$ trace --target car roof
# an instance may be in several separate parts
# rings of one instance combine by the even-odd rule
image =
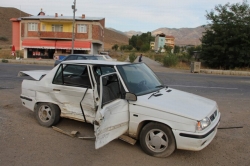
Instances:
[[[129,62],[125,62],[113,61],[97,60],[70,60],[68,61],[63,61],[62,64],[87,64],[102,65],[119,65],[132,64]]]
[[[83,56],[93,56],[95,55],[85,54],[70,54],[67,56],[74,56],[72,55]]]

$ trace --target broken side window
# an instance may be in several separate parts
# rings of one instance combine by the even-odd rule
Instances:
[[[67,64],[61,64],[56,73],[53,82],[53,84],[58,84],[68,86],[73,86],[80,87],[91,88],[91,85],[88,73],[88,70],[86,65]]]

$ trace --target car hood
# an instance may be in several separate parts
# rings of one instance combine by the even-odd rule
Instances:
[[[52,70],[33,70],[31,71],[20,71],[18,74],[19,77],[24,76],[29,76],[36,80],[42,80],[40,79]]]
[[[217,104],[215,101],[199,96],[189,93],[174,89],[170,88],[166,89],[163,89],[159,92],[163,95],[159,96],[151,96],[152,93],[147,95],[139,96],[138,95],[137,100],[134,104],[142,106],[169,113],[196,120],[200,120],[211,114],[217,108]]]

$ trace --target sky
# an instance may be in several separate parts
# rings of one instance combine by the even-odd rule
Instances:
[[[220,4],[224,5],[229,2],[232,4],[235,3],[242,3],[242,0],[91,0],[76,0],[76,16],[80,16],[84,13],[86,17],[101,17],[105,18],[105,27],[114,29],[125,32],[130,30],[137,31],[146,32],[155,30],[159,28],[194,28],[209,23],[205,16],[207,12],[213,10],[215,6]],[[73,17],[73,11],[71,6],[75,0],[6,0],[1,0],[0,5],[2,7],[14,7],[32,15],[37,15],[42,8],[46,15],[50,15],[52,16],[58,13],[58,15],[71,16]]]

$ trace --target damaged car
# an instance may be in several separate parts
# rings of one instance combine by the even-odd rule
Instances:
[[[197,151],[206,147],[215,138],[221,115],[217,103],[212,100],[165,86],[150,68],[145,63],[134,63],[111,61],[78,60],[64,61],[49,71],[20,71],[18,75],[23,76],[28,75],[35,80],[27,79],[23,80],[22,85],[22,91],[20,97],[23,106],[34,112],[36,118],[40,125],[49,127],[57,124],[61,117],[94,124],[95,142],[95,149],[100,148],[117,138],[123,135],[134,140],[139,140],[142,150],[149,155],[159,157],[166,157],[170,155],[177,149]]]

